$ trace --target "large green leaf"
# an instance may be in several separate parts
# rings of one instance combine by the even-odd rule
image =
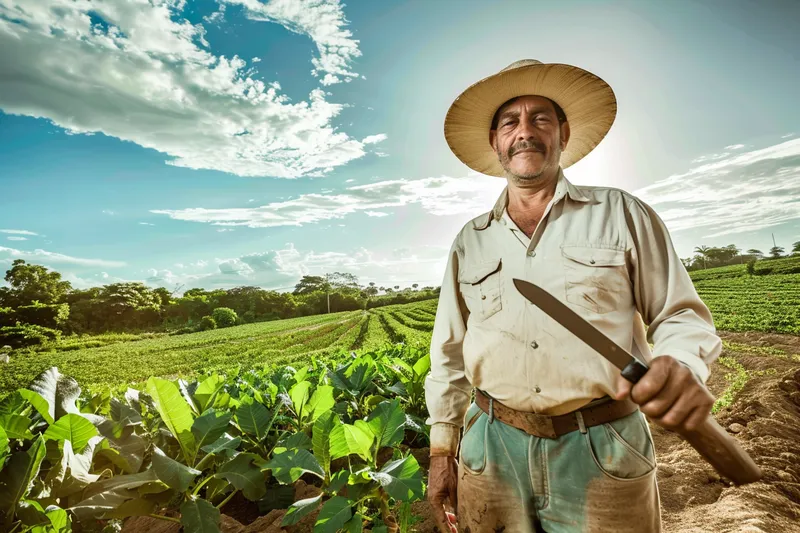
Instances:
[[[18,393],[8,395],[0,401],[0,415],[5,414],[19,414],[27,408],[26,402],[22,396]]]
[[[43,399],[47,401],[49,419],[56,420],[69,413],[80,413],[75,402],[79,398],[81,390],[76,380],[61,374],[56,367],[52,367],[39,375],[28,388],[39,394]]]
[[[49,520],[46,515],[42,506],[38,502],[31,500],[23,500],[18,503],[16,510],[17,517],[25,526],[32,526],[49,524]]]
[[[21,396],[31,404],[36,411],[40,413],[43,418],[48,424],[52,424],[54,421],[50,414],[50,407],[47,401],[37,392],[27,389],[19,389],[18,391]]]
[[[251,453],[241,453],[220,467],[215,476],[224,478],[230,482],[236,489],[241,490],[246,498],[252,501],[256,501],[264,495],[266,491],[265,477],[260,468],[252,462],[260,460],[260,457]]]
[[[34,438],[34,436],[29,429],[31,423],[31,419],[25,416],[14,414],[5,414],[0,416],[0,425],[4,430],[8,438],[13,439],[18,439],[29,440]]]
[[[30,530],[30,533],[71,533],[72,529],[71,521],[67,511],[52,504],[45,509],[45,515],[48,521],[48,524],[36,526]]]
[[[203,381],[197,388],[193,396],[198,405],[201,413],[214,404],[215,397],[222,387],[224,383],[224,379],[218,375],[214,374]]]
[[[144,439],[135,433],[133,426],[124,427],[121,434],[117,435],[114,430],[115,423],[108,419],[104,419],[94,425],[105,439],[98,449],[98,454],[107,458],[125,472],[131,474],[138,472],[143,462],[146,449],[146,443]]]
[[[180,391],[187,404],[191,410],[195,414],[199,414],[200,412],[196,403],[193,397],[193,393],[197,387],[196,381],[190,384],[183,379],[179,379],[177,382]]]
[[[179,443],[185,459],[190,460],[194,457],[196,446],[194,437],[191,430],[194,419],[191,409],[184,399],[175,383],[160,378],[150,377],[146,384],[146,391],[151,396],[162,419]]]
[[[197,476],[203,473],[201,471],[194,469],[174,460],[166,455],[160,448],[154,446],[154,452],[152,458],[152,465],[158,478],[168,486],[180,492],[185,492]]]
[[[160,481],[153,467],[149,469],[135,474],[129,474],[112,477],[90,485],[83,494],[85,498],[90,498],[98,494],[114,492],[120,493],[121,491],[135,489],[141,486],[156,481]]]
[[[202,450],[210,454],[220,454],[229,452],[237,449],[241,443],[241,437],[232,437],[228,434],[224,432],[216,441],[211,444],[204,446]]]
[[[395,399],[394,400],[381,402],[372,412],[366,420],[378,440],[378,448],[394,446],[402,442],[404,436],[405,414],[401,408],[399,400]]]
[[[359,514],[355,514],[348,522],[344,524],[343,528],[346,533],[362,533],[363,529],[363,523],[364,517]]]
[[[319,418],[322,414],[331,410],[335,404],[334,394],[333,393],[334,389],[332,386],[322,385],[315,390],[304,409],[303,408],[304,414],[303,418],[310,416],[312,422]]]
[[[330,475],[331,452],[330,439],[333,428],[339,423],[339,419],[333,411],[329,411],[320,415],[314,423],[312,433],[312,442],[314,454],[324,470],[326,477]]]
[[[370,460],[372,456],[371,446],[375,438],[366,422],[358,420],[355,425],[343,424],[336,425],[331,432],[330,443],[331,459],[335,459],[347,456],[351,454],[356,454],[366,460]]]
[[[414,372],[417,377],[425,377],[430,369],[431,365],[430,355],[426,353],[426,355],[417,360],[413,367]]]
[[[143,498],[134,498],[126,501],[118,507],[103,514],[103,517],[108,519],[117,518],[121,519],[136,516],[147,516],[154,512],[158,506],[157,502],[155,501]]]
[[[296,449],[304,449],[308,450],[312,449],[312,441],[305,432],[297,432],[289,436],[280,440],[277,446],[274,450],[274,453],[281,453],[282,451]]]
[[[272,471],[273,476],[280,482],[286,484],[294,483],[298,479],[305,473],[310,473],[324,479],[325,473],[316,458],[306,450],[299,449],[286,451],[282,453],[275,454],[269,462],[264,465],[264,469],[268,469]]]
[[[289,391],[289,395],[292,401],[294,411],[300,421],[303,419],[303,414],[310,397],[311,383],[307,381],[301,381],[292,387]]]
[[[45,438],[40,434],[27,450],[12,454],[7,463],[0,473],[0,510],[6,517],[6,526],[8,526],[13,517],[14,509],[19,501],[25,497],[33,480],[38,474],[45,455]]]
[[[236,411],[236,420],[242,431],[255,437],[259,442],[265,437],[269,429],[270,423],[270,413],[261,403],[254,401],[252,397],[247,396],[242,401]]]
[[[225,433],[232,416],[230,412],[224,412],[210,409],[194,420],[191,430],[194,436],[197,448],[201,448],[209,444],[213,443]]]
[[[340,496],[334,496],[324,504],[319,514],[313,530],[314,533],[336,533],[353,517],[350,501]]]
[[[316,510],[319,506],[323,495],[319,494],[318,496],[311,498],[300,500],[292,504],[287,511],[281,523],[282,527],[290,526],[296,524],[304,517]]]
[[[110,402],[110,414],[109,418],[116,423],[117,427],[122,428],[132,425],[138,425],[142,423],[141,415],[131,406],[113,397]]]
[[[73,450],[77,453],[81,453],[86,445],[92,437],[98,435],[98,430],[94,425],[81,415],[69,413],[60,418],[45,431],[44,436],[47,439],[59,441],[67,440],[71,442]]]
[[[69,508],[76,516],[80,522],[93,518],[102,518],[106,513],[115,511],[130,500],[138,498],[136,490],[121,488],[114,490],[102,491],[90,496]]]
[[[5,457],[10,453],[9,440],[7,435],[4,429],[0,425],[0,469],[1,471],[3,466]]]
[[[50,467],[44,482],[50,489],[50,497],[63,498],[79,492],[99,479],[100,475],[90,473],[96,448],[104,440],[99,435],[90,439],[81,453],[75,453],[70,440],[60,441],[61,452],[61,460]]]
[[[419,465],[412,454],[404,458],[387,463],[379,472],[370,472],[370,477],[382,485],[385,491],[392,497],[400,501],[414,501],[418,499],[422,499],[424,495],[423,480],[421,471]]]

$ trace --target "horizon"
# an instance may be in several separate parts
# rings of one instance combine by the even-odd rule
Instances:
[[[124,281],[141,281],[152,287],[226,289],[244,285],[290,291],[302,276],[350,271],[362,284],[440,286],[449,245],[462,225],[491,208],[506,181],[470,172],[448,149],[441,130],[448,105],[465,87],[523,57],[578,65],[608,81],[618,97],[618,115],[608,135],[592,153],[564,173],[576,185],[619,187],[647,201],[666,223],[680,258],[690,257],[697,246],[756,248],[767,254],[774,240],[788,252],[800,236],[800,111],[795,94],[800,82],[800,48],[793,23],[800,18],[800,3],[779,0],[759,4],[716,0],[685,2],[679,8],[618,2],[538,3],[530,16],[509,17],[510,4],[500,11],[477,2],[463,2],[457,12],[421,1],[373,3],[326,0],[307,5],[247,0],[163,0],[135,5],[105,0],[88,4],[51,0],[21,9],[21,0],[1,0],[0,5],[0,47],[8,51],[0,60],[0,173],[7,194],[0,196],[0,268],[6,270],[16,258],[49,267],[78,289]],[[533,22],[539,39],[529,37]]]

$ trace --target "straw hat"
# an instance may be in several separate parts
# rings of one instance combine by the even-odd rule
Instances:
[[[504,171],[489,142],[489,135],[492,119],[498,108],[507,101],[518,96],[535,95],[547,97],[559,104],[565,113],[570,126],[570,138],[566,148],[561,155],[561,168],[567,168],[584,157],[599,144],[611,127],[616,115],[617,107],[615,95],[610,86],[599,77],[578,67],[564,64],[547,64],[531,59],[524,59],[513,63],[494,75],[485,78],[472,85],[459,95],[450,107],[445,118],[444,131],[447,142],[454,154],[465,164],[477,172],[500,177],[504,176]]]

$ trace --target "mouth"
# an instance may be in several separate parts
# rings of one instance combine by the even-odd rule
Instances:
[[[512,157],[523,153],[544,153],[540,150],[539,150],[531,148],[532,149],[525,149],[517,151],[512,154]]]

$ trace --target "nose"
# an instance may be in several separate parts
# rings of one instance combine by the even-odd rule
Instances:
[[[534,132],[534,127],[531,123],[530,117],[527,116],[527,113],[523,113],[520,119],[520,123],[517,134],[517,140],[529,140],[535,137]]]

